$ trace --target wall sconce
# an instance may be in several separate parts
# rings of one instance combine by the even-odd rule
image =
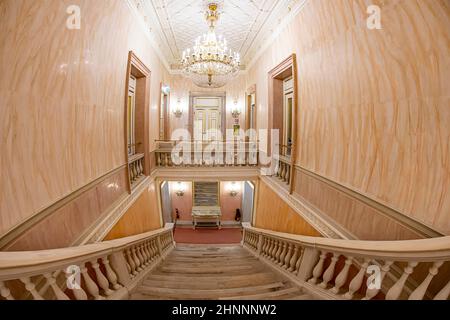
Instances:
[[[234,102],[234,106],[231,113],[233,118],[238,118],[240,116],[241,112],[240,107],[239,109],[237,98]]]
[[[162,88],[162,93],[166,95],[168,95],[170,92],[170,87],[166,85],[163,85]]]
[[[180,118],[182,116],[183,112],[181,106],[181,100],[178,98],[175,110],[173,110],[173,114],[174,114],[176,118]]]
[[[232,182],[230,186],[230,196],[234,197],[237,196],[238,192],[238,187],[236,183],[237,182]]]
[[[176,191],[176,195],[181,197],[182,196],[183,196],[185,192],[185,188],[183,184],[180,182],[178,182]]]

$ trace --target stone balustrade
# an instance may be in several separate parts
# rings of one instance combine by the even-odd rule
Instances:
[[[193,141],[182,142],[172,141],[157,141],[158,147],[155,152],[156,159],[155,159],[157,167],[191,167],[208,166],[213,167],[224,166],[258,166],[258,142],[245,142],[241,141],[235,142],[211,141],[209,142],[201,141],[197,142]]]
[[[430,239],[401,241],[375,241],[343,240],[302,236],[289,234],[254,228],[248,224],[244,224],[244,234],[242,244],[262,260],[271,266],[294,278],[298,283],[320,298],[327,299],[359,299],[363,300],[378,299],[394,300],[401,299],[420,300],[425,299],[448,300],[450,293],[450,236]],[[430,284],[435,277],[439,277],[439,288],[433,292],[428,291]],[[416,269],[420,270],[414,280],[411,276]],[[447,268],[442,268],[445,263]]]
[[[129,176],[130,182],[132,186],[137,184],[136,183],[144,176],[144,154],[136,154],[134,155],[129,157],[128,161],[129,171]]]
[[[135,236],[77,247],[29,252],[0,252],[0,297],[7,300],[22,299],[28,299],[41,300],[45,299],[68,300],[83,300],[126,299],[129,293],[171,250],[174,246],[173,235],[173,224],[168,224],[164,228]]]

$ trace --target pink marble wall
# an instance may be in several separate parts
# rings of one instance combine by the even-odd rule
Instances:
[[[160,82],[168,80],[169,76],[125,1],[119,0],[102,1],[82,0],[61,1],[57,0],[40,1],[18,0],[0,1],[0,69],[2,73],[0,80],[0,169],[0,235],[60,199],[108,172],[126,163],[124,151],[124,103],[125,83],[128,52],[132,49],[151,71],[150,123],[157,123],[157,109],[159,101]],[[67,15],[66,10],[69,5],[78,5],[81,9],[81,30],[70,30],[66,28]],[[158,134],[158,126],[150,125],[150,150],[154,150],[154,141]],[[99,204],[103,202],[101,194]]]
[[[267,127],[268,72],[291,54],[296,53],[298,63],[298,97],[297,164],[309,170],[365,195],[446,234],[450,234],[450,83],[450,9],[448,0],[376,0],[369,3],[381,6],[382,30],[369,30],[366,25],[368,0],[313,0],[307,2],[303,9],[248,69],[247,85],[256,83],[257,95],[258,127]],[[358,227],[373,230],[370,221],[361,221]],[[382,238],[385,230],[379,228],[378,235]]]
[[[68,247],[74,243],[82,233],[94,223],[104,213],[122,196],[127,195],[127,172],[124,168],[83,193],[79,196],[53,212],[53,213],[27,230],[2,249],[8,251],[20,251],[39,250]]]

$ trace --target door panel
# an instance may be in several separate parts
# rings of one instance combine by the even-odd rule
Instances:
[[[205,97],[203,98],[199,97],[194,99],[194,140],[212,140],[221,139],[220,135],[215,134],[216,130],[221,131],[221,99],[217,97]]]

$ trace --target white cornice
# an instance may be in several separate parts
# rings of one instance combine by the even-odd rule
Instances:
[[[264,52],[275,40],[283,31],[293,20],[301,11],[305,6],[309,0],[302,0],[294,7],[286,18],[278,26],[274,31],[270,37],[265,41],[261,47],[247,65],[247,72]]]
[[[154,49],[159,58],[161,62],[169,73],[171,72],[170,66],[167,60],[157,44],[154,40],[146,25],[144,20],[140,13],[138,11],[132,0],[126,0],[127,5],[130,10],[135,18],[138,22],[139,25],[148,39],[152,48]]]

